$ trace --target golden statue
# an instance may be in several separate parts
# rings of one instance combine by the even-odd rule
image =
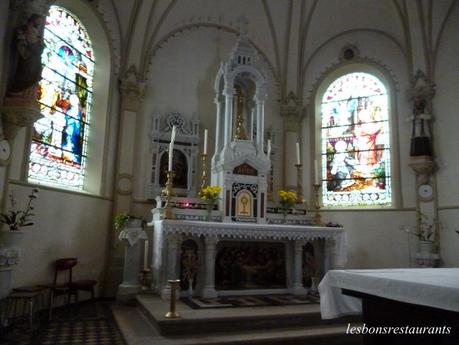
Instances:
[[[244,124],[244,119],[243,112],[244,102],[245,98],[239,85],[235,85],[235,99],[234,101],[236,117],[236,127],[234,139],[244,140],[248,140],[248,138],[245,131]]]

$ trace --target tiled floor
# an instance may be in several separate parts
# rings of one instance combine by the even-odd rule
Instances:
[[[79,345],[96,345],[100,344],[121,345],[125,344],[117,328],[110,311],[110,304],[106,302],[98,302],[95,309],[91,303],[81,303],[76,306],[68,306],[57,309],[52,321],[47,321],[47,315],[42,315],[41,319],[36,328],[32,331],[29,330],[27,323],[21,320],[17,320],[11,328],[3,331],[0,335],[0,344],[11,345],[62,345],[66,344]]]

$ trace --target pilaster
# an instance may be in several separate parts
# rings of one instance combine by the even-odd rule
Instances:
[[[116,182],[114,194],[113,214],[122,213],[131,213],[133,196],[134,174],[134,161],[136,146],[136,131],[139,111],[141,106],[145,89],[145,83],[139,79],[136,67],[133,64],[124,74],[120,80],[121,105],[118,135],[118,145],[116,175]],[[116,289],[121,277],[122,269],[123,255],[121,251],[115,249],[112,245],[105,289],[106,296],[112,296],[116,293]],[[117,238],[112,238],[112,243],[116,242]]]

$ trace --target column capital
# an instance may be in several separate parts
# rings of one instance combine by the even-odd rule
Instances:
[[[205,243],[206,247],[215,247],[219,241],[219,238],[217,237],[206,237],[205,239]]]
[[[295,251],[302,251],[305,244],[306,244],[306,240],[295,240],[294,244],[295,248]]]
[[[170,248],[178,248],[179,244],[179,241],[181,237],[179,234],[171,233],[170,232],[167,236],[167,241],[169,249]]]
[[[281,116],[288,119],[292,119],[301,120],[304,114],[302,100],[296,95],[291,90],[287,96],[282,99],[280,107],[281,111]]]
[[[131,65],[120,80],[120,90],[122,97],[123,102],[122,106],[125,110],[138,111],[144,96],[146,86],[144,81],[141,81],[138,75],[137,69],[135,65]]]

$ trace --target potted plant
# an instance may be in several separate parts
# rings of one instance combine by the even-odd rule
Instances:
[[[200,189],[199,195],[200,199],[206,202],[207,207],[207,221],[211,221],[211,213],[219,198],[219,195],[221,191],[221,187],[219,186],[207,186]]]
[[[16,210],[17,204],[12,191],[9,195],[11,206],[8,212],[4,213],[0,213],[0,223],[7,225],[10,231],[15,231],[19,230],[23,227],[30,226],[34,224],[30,218],[36,214],[32,213],[34,209],[32,203],[37,197],[39,190],[36,188],[34,188],[29,196],[29,199],[25,210]]]
[[[13,192],[9,193],[9,198],[11,206],[8,211],[0,214],[0,223],[5,225],[9,228],[2,230],[2,242],[4,246],[9,247],[17,245],[18,235],[23,233],[21,228],[34,225],[32,221],[32,217],[36,215],[33,212],[34,208],[33,206],[33,202],[38,196],[39,189],[34,188],[28,197],[28,201],[26,206],[24,210],[17,210],[17,203],[15,198]]]
[[[279,193],[281,209],[283,214],[283,220],[284,224],[286,222],[286,218],[289,211],[294,205],[297,199],[297,195],[295,191],[280,190]]]
[[[428,220],[428,216],[422,213],[423,212],[418,212],[418,224],[416,230],[412,231],[407,225],[402,228],[409,234],[416,236],[418,239],[419,253],[424,254],[429,254],[429,255],[433,253],[435,232],[432,224],[430,224]]]

